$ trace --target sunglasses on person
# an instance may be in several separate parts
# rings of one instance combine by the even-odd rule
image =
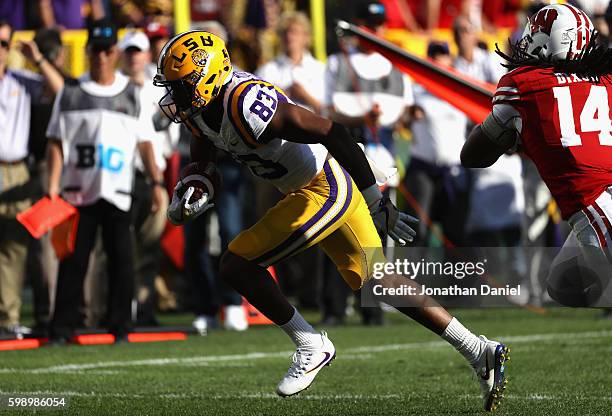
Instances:
[[[4,39],[1,39],[0,42],[0,47],[5,48],[3,49],[7,49],[9,48],[10,42]]]

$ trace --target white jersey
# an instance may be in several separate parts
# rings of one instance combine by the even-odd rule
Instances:
[[[287,141],[280,137],[265,142],[259,139],[271,120],[280,102],[291,102],[281,90],[270,83],[266,82],[247,72],[235,72],[222,97],[224,110],[220,131],[216,132],[207,126],[199,114],[191,119],[195,124],[217,148],[226,151],[237,161],[249,167],[253,174],[269,181],[281,191],[286,194],[301,188],[308,184],[322,170],[328,151],[322,144],[304,144]]]

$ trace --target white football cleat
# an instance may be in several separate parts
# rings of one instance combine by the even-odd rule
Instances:
[[[240,331],[245,331],[249,325],[247,320],[246,313],[242,305],[229,305],[225,307],[225,314],[224,325],[225,329],[229,330]]]
[[[479,338],[486,343],[485,348],[478,362],[474,367],[480,382],[485,411],[495,411],[504,397],[503,393],[506,388],[507,380],[505,377],[505,363],[510,359],[509,356],[510,349],[504,344],[494,341],[489,340],[482,334]]]
[[[336,353],[333,343],[329,340],[325,331],[321,331],[321,336],[322,344],[319,346],[297,348],[293,356],[293,361],[285,376],[278,385],[276,391],[279,396],[286,397],[297,394],[306,389],[312,384],[317,374],[323,367],[328,366],[335,357]]]

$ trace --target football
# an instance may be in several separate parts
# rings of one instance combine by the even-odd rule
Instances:
[[[190,187],[194,187],[195,191],[190,198],[189,203],[192,203],[201,198],[204,193],[208,193],[209,201],[213,201],[220,189],[221,185],[221,176],[215,164],[211,162],[192,162],[187,165],[181,170],[180,179],[183,185],[178,191],[180,198]]]

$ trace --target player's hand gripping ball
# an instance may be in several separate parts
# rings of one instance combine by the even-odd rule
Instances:
[[[183,168],[180,175],[180,179],[175,187],[171,203],[170,203],[167,214],[168,219],[175,225],[181,225],[201,215],[214,206],[213,202],[221,187],[221,176],[215,165],[210,162],[193,162]]]
[[[184,167],[181,171],[179,184],[183,184],[178,192],[181,197],[186,193],[189,187],[193,187],[194,191],[188,202],[192,203],[202,198],[203,194],[208,194],[208,202],[213,202],[221,185],[221,176],[215,164],[211,162],[192,162]]]

